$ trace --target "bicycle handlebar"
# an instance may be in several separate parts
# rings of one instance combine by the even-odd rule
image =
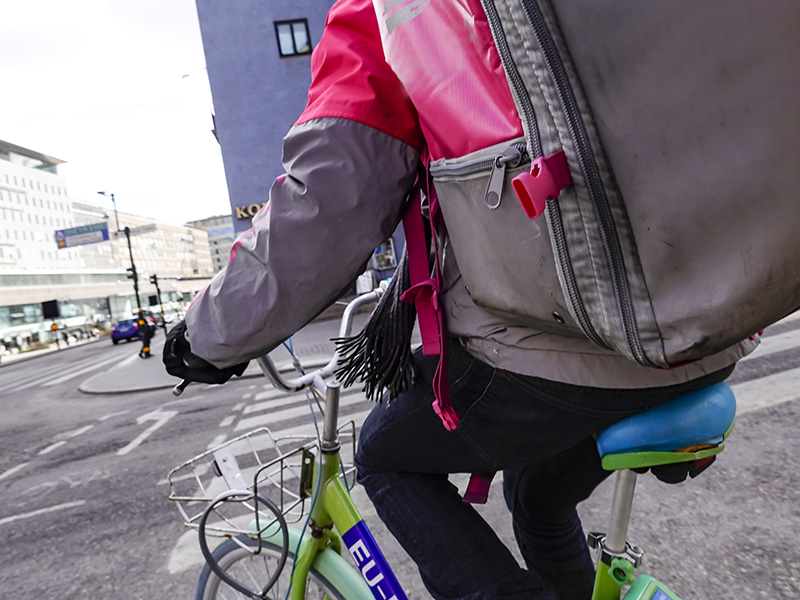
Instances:
[[[340,353],[336,351],[331,359],[325,366],[310,373],[295,378],[287,379],[282,376],[272,360],[268,355],[257,358],[256,361],[264,374],[273,384],[276,388],[289,392],[297,392],[313,384],[323,395],[325,391],[324,379],[332,375],[338,366]],[[370,292],[360,295],[347,304],[341,319],[339,331],[339,337],[347,337],[351,334],[353,318],[357,309],[370,302],[377,302],[384,293],[384,288],[377,288]],[[189,384],[191,380],[184,380],[173,388],[172,394],[179,397]]]
[[[321,393],[325,394],[325,387],[323,380],[333,374],[339,364],[339,354],[338,349],[329,362],[321,368],[296,378],[286,379],[280,373],[271,358],[267,355],[260,357],[256,360],[265,376],[271,381],[276,388],[289,392],[299,391],[311,385],[315,386]],[[347,304],[340,323],[339,337],[349,337],[352,329],[352,321],[356,310],[367,303],[379,300],[385,291],[379,287],[372,291],[359,296]]]

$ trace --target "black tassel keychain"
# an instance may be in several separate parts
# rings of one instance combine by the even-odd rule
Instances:
[[[336,375],[345,387],[359,381],[364,384],[362,389],[370,401],[379,401],[387,392],[387,400],[391,401],[416,382],[416,375],[411,352],[411,338],[416,317],[416,310],[413,303],[404,302],[401,297],[410,286],[407,249],[405,250],[387,289],[364,328],[355,336],[333,339],[340,354],[340,365],[336,371]]]

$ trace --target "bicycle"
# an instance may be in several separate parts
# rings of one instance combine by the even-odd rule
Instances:
[[[264,374],[279,389],[288,392],[309,391],[324,402],[324,428],[316,441],[276,439],[266,427],[247,433],[185,462],[169,472],[170,500],[176,501],[185,524],[198,529],[201,549],[206,560],[196,589],[196,600],[227,598],[234,591],[244,598],[275,599],[333,598],[339,600],[402,600],[407,598],[350,496],[347,481],[354,469],[343,464],[341,440],[349,437],[355,450],[355,423],[338,426],[340,386],[336,380],[326,382],[338,365],[336,353],[326,366],[289,380],[283,377],[268,356],[257,360]],[[648,411],[624,419],[596,435],[604,469],[618,471],[608,533],[588,533],[589,543],[598,552],[593,600],[628,600],[681,600],[667,586],[647,575],[633,576],[642,561],[643,550],[626,539],[637,475],[648,469],[678,468],[679,474],[696,476],[723,450],[735,421],[735,400],[728,384],[720,383],[684,395]],[[347,307],[340,323],[340,337],[349,336],[355,310],[380,298],[381,289],[356,297]],[[228,490],[217,492],[202,479],[212,469],[217,477],[210,481],[224,480]],[[186,480],[198,485],[202,494],[184,495],[176,490]],[[212,551],[208,548],[206,535],[229,538]],[[303,529],[292,527],[286,520],[292,516],[298,523],[305,513],[307,500],[310,505]],[[279,496],[278,503],[261,493],[266,486],[273,486]],[[265,449],[276,452],[276,458],[266,461],[262,456]],[[222,513],[231,506],[241,510],[235,517]],[[238,443],[250,447],[247,453],[233,451]],[[181,383],[174,391],[178,395],[188,382]],[[291,450],[283,451],[287,443],[295,443]],[[353,563],[343,557],[345,547]]]

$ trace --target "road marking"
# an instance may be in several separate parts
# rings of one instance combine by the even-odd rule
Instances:
[[[160,404],[162,408],[179,404],[194,403],[199,400],[205,398],[205,396],[201,394],[193,395],[186,397],[181,398]]]
[[[153,420],[155,423],[149,427],[126,446],[117,451],[117,456],[121,456],[127,454],[136,448],[158,429],[168,422],[171,418],[177,415],[178,411],[163,411],[160,409],[143,415],[136,419],[138,424]]]
[[[115,369],[119,369],[124,367],[130,364],[135,361],[139,357],[138,353],[130,356],[122,361],[117,365],[113,368]]]
[[[26,462],[13,467],[0,475],[0,481],[7,478],[19,471],[30,463]]]
[[[47,454],[61,446],[65,445],[68,441],[62,440],[50,445],[39,452],[38,451],[38,455],[43,455]]]
[[[245,415],[264,411],[284,406],[303,403],[303,405],[307,406],[307,400],[303,395],[293,394],[285,398],[278,398],[255,403],[246,407],[243,412]]]
[[[175,476],[171,479],[173,484],[179,482],[191,479],[195,479],[204,476],[211,468],[211,462],[206,462],[208,463],[194,465],[193,469],[179,476]],[[167,485],[171,482],[167,477],[157,482],[157,485]]]
[[[290,392],[288,392],[274,388],[271,388],[264,392],[259,393],[254,396],[254,401],[259,401],[271,398],[273,398],[290,394],[294,397],[295,395]]]
[[[86,504],[86,500],[82,500],[78,501],[75,501],[40,509],[26,513],[7,517],[0,519],[0,526],[14,521],[35,517],[43,514],[80,506]]]
[[[207,446],[208,451],[209,450],[218,446],[225,442],[228,436],[224,434],[220,434],[213,439]]]
[[[230,426],[234,421],[236,417],[232,415],[225,418],[220,422],[219,427],[221,428]]]
[[[65,436],[71,438],[76,437],[94,428],[94,423],[89,425],[85,426],[71,432],[63,434]]]
[[[800,398],[800,367],[768,376],[736,384],[731,386],[737,401],[737,414],[742,414],[758,410],[782,403]]]
[[[247,404],[243,402],[235,405],[232,410],[235,412],[237,412],[243,409],[246,405]]]
[[[285,409],[243,419],[236,425],[235,431],[247,430],[262,426],[273,424],[277,422],[301,416],[309,411],[307,403],[301,405]],[[343,396],[340,401],[340,407],[342,407],[367,401],[361,394],[353,394],[348,396]]]
[[[794,330],[773,335],[767,335],[761,338],[761,342],[757,348],[750,354],[741,360],[746,360],[754,358],[758,358],[796,348],[800,345],[800,330]]]
[[[48,387],[58,385],[83,374],[96,370],[103,366],[119,360],[118,356],[114,356],[103,361],[97,362],[85,368],[77,370],[72,370],[67,374],[55,379],[52,379],[41,385],[44,387]]]
[[[103,416],[98,419],[98,421],[104,421],[114,417],[124,415],[129,413],[130,411],[127,410],[108,414]]]

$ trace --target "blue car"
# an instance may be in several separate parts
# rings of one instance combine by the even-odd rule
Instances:
[[[111,331],[111,337],[112,343],[116,345],[122,340],[141,339],[141,334],[139,330],[138,320],[134,317],[129,319],[121,319]],[[155,322],[150,318],[148,318],[148,326],[151,331],[151,337],[155,332]]]

